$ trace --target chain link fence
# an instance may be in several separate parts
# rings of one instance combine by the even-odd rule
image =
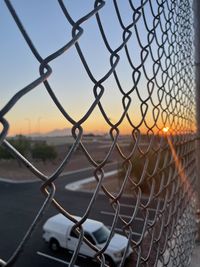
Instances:
[[[194,65],[192,0],[163,0],[91,1],[86,13],[85,9],[86,1],[56,1],[57,9],[64,16],[66,31],[71,32],[71,36],[56,50],[44,57],[38,48],[30,30],[26,30],[26,24],[21,21],[18,2],[6,0],[5,5],[35,59],[38,63],[39,76],[23,88],[16,88],[16,92],[1,109],[0,116],[2,128],[0,136],[1,145],[19,160],[42,182],[41,191],[45,196],[45,200],[40,210],[13,254],[8,260],[2,259],[1,266],[15,266],[15,262],[20,258],[24,247],[34,234],[34,230],[38,225],[45,211],[52,205],[61,213],[73,222],[79,237],[79,243],[68,266],[74,266],[82,242],[86,242],[95,252],[101,266],[105,266],[104,254],[117,225],[120,224],[129,241],[119,266],[188,266],[196,234],[195,211],[196,207],[195,186],[196,177],[195,154],[195,141],[196,137]],[[7,138],[10,126],[7,116],[20,100],[38,88],[42,84],[57,109],[71,127],[71,132],[74,141],[65,154],[65,158],[56,170],[48,176],[35,166],[30,160],[19,153]],[[81,220],[77,222],[67,209],[67,202],[63,205],[56,199],[55,194],[59,195],[55,184],[64,170],[70,163],[77,149],[81,150],[86,160],[94,170],[93,175],[95,182],[90,201]],[[75,53],[86,76],[90,81],[90,90],[93,94],[84,114],[77,120],[57,96],[57,86],[50,81],[54,74],[53,62],[69,53],[72,49]],[[100,193],[104,198],[108,199],[114,215],[109,239],[100,251],[84,237],[82,226],[95,208],[95,203]],[[96,159],[94,151],[89,151],[84,143],[85,125],[93,116],[97,110],[100,114],[100,118],[106,126],[109,144],[103,159]],[[109,179],[105,177],[105,170],[111,160],[119,162],[117,178],[121,187],[109,189],[106,183]],[[133,204],[130,216],[123,217],[123,197],[128,197]],[[102,46],[102,51],[98,49],[98,38],[93,39],[87,34],[88,29],[95,35],[97,30]],[[125,261],[127,249],[130,245],[133,251],[129,263]],[[135,239],[136,225],[138,216],[140,220],[141,231]],[[81,74],[75,70],[72,77],[75,81]],[[94,55],[97,66],[92,65],[90,53]],[[114,102],[115,94],[120,98],[116,108]],[[75,5],[78,13],[71,12],[71,5]],[[76,111],[78,101],[74,101],[72,106]],[[81,43],[86,39],[88,48]],[[80,84],[76,92],[83,90]],[[66,65],[66,73],[71,64]],[[48,5],[46,1],[46,10],[48,13]],[[126,148],[122,143],[126,140]],[[93,26],[88,26],[91,21]],[[97,130],[101,131],[101,125]],[[70,93],[65,96],[70,97]]]

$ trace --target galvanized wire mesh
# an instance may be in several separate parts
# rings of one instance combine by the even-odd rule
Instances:
[[[6,262],[2,260],[1,266],[14,266],[35,228],[38,224],[45,210],[52,204],[61,213],[74,222],[79,236],[79,244],[71,259],[70,266],[74,266],[82,239],[96,252],[96,256],[103,267],[105,263],[104,252],[110,240],[108,240],[102,250],[98,250],[84,237],[81,225],[90,215],[93,210],[98,195],[102,190],[104,198],[107,198],[114,212],[110,238],[115,231],[116,225],[120,222],[133,250],[133,254],[130,261],[131,266],[188,266],[195,237],[195,194],[194,185],[196,177],[195,156],[195,110],[193,56],[193,29],[192,0],[166,0],[116,1],[93,1],[93,8],[83,15],[75,19],[69,12],[70,2],[59,0],[56,7],[64,13],[66,25],[71,32],[71,36],[64,45],[44,58],[39,51],[17,12],[11,1],[6,0],[5,3],[19,30],[38,63],[39,77],[23,88],[17,88],[16,94],[1,108],[0,117],[2,128],[0,138],[2,145],[20,161],[39,179],[43,182],[40,188],[46,198],[41,208],[21,242],[11,257]],[[63,161],[53,174],[48,176],[43,173],[13,147],[7,139],[9,127],[9,123],[6,117],[18,101],[34,90],[43,83],[53,102],[66,121],[71,124],[71,132],[74,140]],[[71,50],[75,49],[80,61],[93,85],[93,90],[94,99],[81,119],[76,120],[61,103],[57,96],[56,90],[49,80],[55,73],[50,64]],[[89,203],[82,218],[78,223],[68,211],[67,204],[61,204],[55,197],[55,193],[59,194],[56,189],[55,183],[64,169],[70,162],[78,146],[82,150],[84,156],[93,168],[96,185]],[[102,160],[97,160],[84,144],[84,124],[93,114],[96,109],[100,111],[102,119],[107,126],[110,142],[109,148]],[[95,27],[99,31],[110,65],[103,70],[103,75],[96,75],[88,59],[88,51],[82,50],[81,41],[88,26],[83,24],[91,20],[95,21]],[[109,89],[107,83],[111,81],[115,93],[121,95],[121,101],[119,105],[122,110],[121,114],[114,122],[107,113],[104,103],[104,96]],[[121,185],[120,189],[114,192],[106,188],[104,170],[109,163],[117,154]],[[107,24],[112,25],[112,16],[105,23],[104,18],[107,13],[115,15],[119,29],[118,43],[112,43],[111,33]],[[132,212],[128,219],[123,217],[122,212],[123,198],[126,194],[134,202]],[[129,131],[126,135],[130,141],[129,150],[124,150],[121,141],[124,137],[122,127],[128,127]],[[140,217],[142,229],[138,239],[134,238],[136,218]],[[122,78],[124,72],[128,72],[130,82],[125,84]],[[126,250],[120,265],[125,266]],[[123,12],[125,4],[128,9],[129,13]],[[80,73],[74,73],[74,80],[78,77]],[[93,51],[98,55],[102,51]],[[112,110],[112,98],[109,103]],[[153,208],[154,216],[150,215]]]

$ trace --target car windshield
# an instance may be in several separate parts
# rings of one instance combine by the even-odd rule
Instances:
[[[97,243],[101,244],[106,242],[110,234],[110,232],[108,228],[104,226],[102,226],[102,227],[94,232],[93,231],[93,236],[94,236],[97,242]]]

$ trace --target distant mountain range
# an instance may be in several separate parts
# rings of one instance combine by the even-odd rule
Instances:
[[[49,132],[45,133],[40,133],[36,132],[29,135],[29,136],[34,137],[55,137],[70,136],[71,134],[71,128],[64,128],[62,129],[55,129]],[[102,135],[106,134],[104,132],[100,132],[100,131],[92,133],[90,132],[84,131],[84,134],[89,135],[87,134]]]
[[[46,137],[57,137],[55,136],[59,137],[71,135],[71,128],[64,128],[62,129],[55,129],[49,132],[43,133],[36,132],[29,135],[29,136],[34,137],[40,136],[41,138],[41,136]]]

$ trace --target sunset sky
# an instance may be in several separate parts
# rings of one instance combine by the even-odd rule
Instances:
[[[0,30],[0,53],[1,93],[0,104],[1,108],[9,101],[12,96],[39,76],[39,63],[33,55],[21,34],[4,2],[0,0],[0,15],[1,19]],[[41,56],[45,58],[70,41],[72,28],[66,19],[57,1],[51,0],[36,0],[32,1],[22,0],[11,1],[25,28]],[[74,120],[80,120],[85,114],[95,99],[93,92],[94,83],[90,79],[84,68],[76,51],[75,47],[71,47],[67,52],[49,63],[53,72],[48,80],[54,92],[65,109]],[[43,85],[39,86],[21,98],[6,116],[10,124],[9,135],[20,134],[28,134],[34,132],[44,133],[57,128],[71,128],[71,124],[66,120],[56,107]],[[95,79],[99,80],[110,70],[110,54],[104,44],[94,16],[80,26],[85,30],[80,39],[79,44]],[[101,99],[104,110],[112,123],[117,123],[123,112],[122,95],[112,74],[103,84],[105,91]],[[123,31],[117,19],[112,1],[107,1],[105,7],[99,12],[109,43],[113,50],[117,49],[122,42]],[[132,100],[129,112],[133,123],[137,125],[141,120],[141,100],[146,102],[148,106],[148,112],[147,119],[149,126],[153,125],[153,118],[151,101],[147,100],[149,95],[147,88],[147,81],[142,73],[138,87],[139,97],[135,89],[131,96]],[[128,92],[133,86],[132,69],[123,50],[120,54],[120,61],[116,69],[123,91]],[[90,12],[93,8],[94,1],[71,0],[64,3],[74,21]],[[89,118],[83,125],[84,130],[88,132],[107,132],[109,128],[97,106]],[[140,49],[134,32],[128,44],[128,48],[136,66],[141,63]],[[124,25],[128,25],[133,21],[131,9],[127,1],[118,1]],[[143,20],[137,24],[142,44],[147,44],[147,36]],[[121,133],[130,133],[132,129],[125,118],[120,127]],[[152,25],[152,15],[148,4],[144,9],[150,28]],[[145,63],[147,75],[152,76],[152,62],[150,57]],[[151,96],[155,104],[159,103],[156,87]],[[152,48],[156,51],[156,46],[152,43]],[[158,28],[157,36],[161,35]],[[136,1],[136,6],[141,1]]]

